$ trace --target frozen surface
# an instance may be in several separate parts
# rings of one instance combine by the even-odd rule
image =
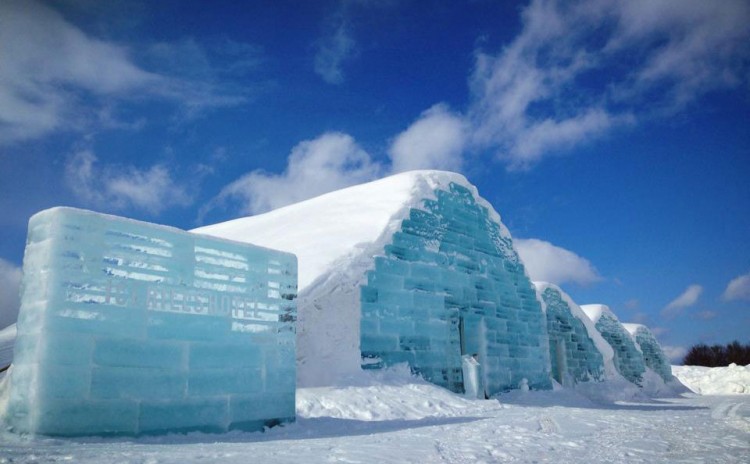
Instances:
[[[377,372],[374,376],[345,387],[300,388],[297,398],[298,422],[261,433],[232,432],[222,436],[199,434],[162,436],[133,439],[57,439],[21,437],[0,432],[0,462],[27,463],[41,462],[186,464],[211,462],[232,463],[262,462],[285,463],[337,462],[378,463],[388,462],[409,463],[579,462],[650,463],[747,463],[750,458],[750,396],[689,396],[651,400],[623,394],[617,385],[610,390],[621,395],[610,401],[594,401],[571,390],[504,394],[499,400],[469,400],[418,379]],[[610,388],[608,382],[598,383],[599,390]]]
[[[706,395],[723,395],[750,394],[750,365],[746,366],[739,366],[735,364],[731,364],[730,366],[713,368],[700,366],[671,366],[673,375],[679,379],[684,385],[694,392]]]
[[[643,355],[629,334],[614,314],[605,304],[582,305],[581,308],[592,321],[602,336],[610,345],[614,351],[614,361],[617,371],[626,379],[638,385],[642,384],[643,376],[646,371]]]
[[[552,284],[537,282],[533,283],[544,304],[549,341],[551,369],[553,376],[557,382],[565,386],[580,382],[595,380],[600,381],[605,379],[605,354],[608,363],[612,362],[613,352],[581,309],[558,287]],[[593,340],[599,337],[598,344]]]
[[[221,431],[237,428],[257,431],[269,423],[293,419],[295,391],[294,332],[296,277],[296,259],[290,254],[111,216],[67,208],[54,208],[37,214],[30,219],[14,362],[6,383],[7,407],[4,419],[14,431],[59,435],[117,434],[132,435],[194,430]]]
[[[665,382],[669,382],[672,378],[671,366],[667,357],[661,347],[656,338],[646,326],[639,324],[626,323],[622,325],[628,332],[641,350],[644,360],[645,365],[659,375]]]
[[[401,224],[417,216],[436,216],[429,206],[442,207],[436,192],[451,193],[451,185],[468,193],[474,201],[469,218],[478,219],[477,212],[493,224],[491,234],[508,243],[492,253],[507,252],[508,269],[497,270],[520,280],[529,280],[510,245],[510,236],[493,207],[480,197],[475,187],[459,174],[437,171],[412,171],[334,192],[264,214],[197,229],[199,232],[289,251],[297,254],[300,262],[300,289],[298,301],[299,316],[297,330],[298,386],[335,385],[360,371],[360,346],[361,286],[368,283],[368,271],[378,271],[378,264],[387,266],[396,260],[397,249],[410,241]],[[438,258],[440,242],[418,244],[425,253],[432,252],[431,258],[442,260],[451,253],[457,267],[470,261],[457,247]],[[474,270],[466,269],[454,289],[466,288],[470,293],[465,301],[478,301],[474,282],[466,281],[480,277]],[[440,340],[456,339],[444,320],[431,325],[432,333],[442,332]],[[535,299],[530,285],[520,284],[521,299]],[[429,273],[441,272],[433,262],[420,263],[420,270]],[[437,304],[436,312],[443,312],[446,300],[438,302],[442,295],[431,293]],[[480,314],[468,322],[472,330],[481,330]],[[451,355],[453,369],[459,369],[460,352]],[[542,318],[538,306],[530,311],[534,318]],[[478,253],[469,242],[468,248],[471,254]],[[533,363],[532,372],[538,373],[538,363]],[[485,268],[496,267],[498,259]],[[425,280],[426,274],[417,274],[418,278]],[[451,380],[456,384],[455,370]]]

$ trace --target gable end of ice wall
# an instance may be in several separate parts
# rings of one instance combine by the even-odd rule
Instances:
[[[656,338],[649,329],[645,326],[637,324],[625,324],[626,328],[640,349],[642,353],[645,365],[659,375],[666,383],[673,379],[670,362],[665,354]]]
[[[600,315],[596,325],[597,330],[601,333],[602,337],[610,344],[614,352],[614,361],[617,371],[627,380],[637,385],[641,385],[645,371],[644,357],[639,348],[626,330],[617,318],[610,311],[605,311]]]
[[[4,422],[16,432],[68,436],[93,435],[136,435],[191,431],[220,432],[232,429],[259,430],[266,426],[295,419],[295,379],[296,257],[292,254],[185,232],[172,228],[69,208],[54,208],[30,218],[14,362],[9,375]]]
[[[549,335],[551,370],[553,378],[563,385],[594,380],[599,381],[604,380],[605,369],[603,356],[590,336],[584,323],[578,318],[573,315],[572,309],[562,296],[560,291],[549,286],[541,291],[541,296],[546,306],[547,329]]]
[[[525,378],[532,389],[551,389],[549,351],[546,322],[534,289],[504,227],[485,206],[479,204],[470,189],[452,182],[447,190],[435,190],[433,199],[423,199],[422,208],[412,208],[380,255],[376,256],[360,292],[360,347],[364,368],[375,368],[407,362],[412,370],[432,382],[457,392],[463,392],[462,355],[477,355],[481,368],[482,382],[488,395],[517,388]]]

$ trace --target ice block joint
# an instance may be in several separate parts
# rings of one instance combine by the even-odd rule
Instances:
[[[191,431],[222,432],[232,429],[259,430],[267,426],[295,419],[295,340],[297,264],[295,255],[241,243],[193,234],[172,228],[69,208],[55,208],[35,214],[29,223],[15,359],[10,378],[9,399],[3,420],[16,432],[67,436],[86,435],[136,435]]]

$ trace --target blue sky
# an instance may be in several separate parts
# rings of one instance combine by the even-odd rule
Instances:
[[[0,327],[13,321],[28,216],[56,204],[83,207],[187,229],[271,209],[332,190],[408,169],[433,168],[461,171],[499,211],[535,277],[559,283],[579,304],[606,303],[625,321],[647,323],[674,357],[693,343],[749,342],[750,326],[750,96],[750,4],[743,0],[714,2],[678,0],[533,2],[366,0],[300,2],[96,1],[92,0],[10,1],[0,3]]]

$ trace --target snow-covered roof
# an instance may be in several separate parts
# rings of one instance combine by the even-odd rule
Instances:
[[[616,316],[610,309],[607,305],[599,304],[589,304],[579,306],[595,325],[603,315],[609,316],[619,322],[619,320]]]
[[[631,336],[635,337],[638,332],[640,331],[650,333],[650,331],[645,325],[632,323],[622,323],[622,324],[625,329]]]
[[[326,274],[343,260],[350,260],[368,246],[391,236],[412,208],[422,209],[422,199],[435,198],[434,191],[438,189],[447,190],[451,182],[462,185],[472,192],[477,202],[488,209],[491,218],[499,224],[504,234],[510,235],[500,222],[500,216],[488,202],[480,197],[475,187],[462,175],[444,171],[423,170],[407,172],[332,192],[262,214],[197,228],[192,231],[295,253],[298,258],[299,291],[303,290],[321,276]]]

